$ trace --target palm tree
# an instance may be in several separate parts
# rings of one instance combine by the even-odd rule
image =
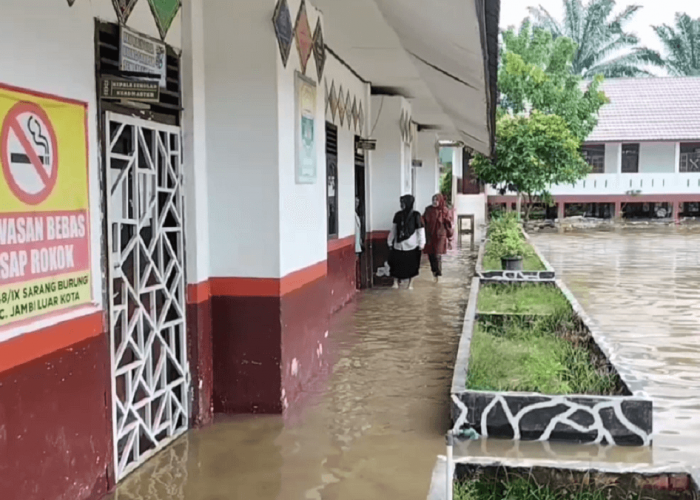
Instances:
[[[589,0],[585,6],[581,0],[563,0],[565,11],[564,20],[556,20],[544,7],[528,8],[536,26],[549,30],[554,37],[566,36],[576,42],[578,47],[571,71],[587,79],[600,75],[607,77],[639,76],[651,74],[643,68],[644,64],[654,63],[645,49],[638,48],[639,40],[636,35],[625,31],[625,27],[642,6],[632,4],[613,17],[612,12],[616,4],[614,0]]]
[[[666,57],[654,51],[645,49],[642,56],[650,62],[664,66],[671,76],[700,76],[700,19],[693,19],[686,14],[677,13],[675,19],[675,27],[664,25],[653,27],[665,49]]]

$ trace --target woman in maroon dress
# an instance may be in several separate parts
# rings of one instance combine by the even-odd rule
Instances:
[[[451,240],[453,236],[453,223],[450,210],[446,206],[445,200],[443,194],[436,194],[433,198],[432,205],[426,208],[423,218],[424,218],[426,238],[427,242],[424,248],[424,253],[428,255],[432,272],[437,283],[442,274],[442,262],[441,256],[446,253]]]

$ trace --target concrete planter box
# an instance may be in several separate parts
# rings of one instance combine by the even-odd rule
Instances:
[[[567,488],[576,491],[583,487],[598,491],[602,490],[606,491],[606,497],[612,500],[627,500],[632,495],[638,494],[645,499],[656,500],[692,500],[697,498],[698,486],[689,472],[637,472],[630,470],[599,470],[581,467],[560,468],[548,466],[519,467],[515,466],[506,467],[497,463],[486,464],[456,463],[454,470],[454,484],[468,481],[478,476],[495,480],[512,480],[516,478],[535,482],[538,486],[546,486],[553,490]]]
[[[477,303],[481,280],[474,277],[464,323],[454,373],[451,393],[453,430],[456,435],[471,429],[477,432],[480,436],[529,441],[560,441],[574,443],[591,443],[630,446],[648,446],[652,444],[653,416],[652,400],[642,391],[639,383],[626,372],[616,369],[612,352],[597,328],[562,282],[557,279],[552,285],[558,287],[566,297],[581,323],[582,329],[590,334],[589,347],[594,356],[608,365],[609,371],[619,377],[619,390],[622,395],[547,395],[535,393],[474,391],[466,390],[466,384],[472,335],[478,318]]]
[[[455,447],[455,454],[448,473],[446,457],[440,455],[433,469],[428,500],[446,500],[447,484],[450,479],[453,486],[481,476],[498,480],[518,478],[535,481],[537,485],[548,486],[555,491],[564,488],[576,491],[582,486],[592,487],[598,490],[611,490],[604,495],[612,500],[627,500],[638,497],[653,500],[686,500],[697,499],[700,493],[698,469],[673,465],[658,466],[640,463],[609,463],[584,460],[569,460],[559,457],[548,459],[526,459],[511,457],[494,458],[469,456],[457,453],[460,447]]]
[[[484,269],[483,265],[485,254],[487,239],[484,240],[480,246],[476,266],[476,274],[482,281],[497,282],[552,282],[556,279],[556,275],[555,271],[549,263],[543,256],[532,242],[528,234],[523,230],[523,234],[526,240],[534,250],[536,255],[544,265],[545,270],[535,271],[514,271],[492,270]]]

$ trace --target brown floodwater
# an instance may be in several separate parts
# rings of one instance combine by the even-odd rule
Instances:
[[[642,382],[643,389],[654,401],[654,438],[650,460],[654,466],[680,465],[685,466],[700,466],[700,229],[688,226],[650,226],[642,228],[539,234],[532,237],[535,243],[576,297],[586,311],[598,324],[617,356],[616,363],[624,366]]]
[[[424,267],[414,291],[374,290],[360,294],[357,300],[333,317],[329,337],[328,356],[334,361],[328,374],[323,374],[308,389],[303,407],[284,418],[279,416],[241,416],[220,421],[209,428],[189,433],[125,479],[111,496],[112,500],[263,500],[306,499],[311,500],[426,499],[437,454],[444,453],[444,435],[449,426],[449,393],[454,362],[475,259],[466,252],[446,257],[444,265],[445,277],[439,285],[433,284],[429,271]]]

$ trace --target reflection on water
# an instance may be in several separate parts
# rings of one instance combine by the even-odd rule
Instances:
[[[444,434],[449,425],[449,390],[473,265],[471,257],[460,255],[445,259],[445,279],[436,287],[425,267],[413,291],[375,290],[361,295],[358,300],[333,318],[328,349],[333,371],[308,390],[305,408],[284,420],[279,416],[230,418],[202,431],[192,432],[126,479],[113,495],[114,500],[141,500],[324,499],[361,500],[385,498],[426,499],[435,456],[444,452]]]
[[[654,425],[653,464],[661,466],[671,463],[687,465],[700,465],[700,230],[690,227],[656,227],[641,229],[625,229],[558,234],[540,234],[533,237],[536,244],[580,302],[589,315],[596,321],[618,355],[618,364],[623,364],[643,382],[644,390],[654,401]]]

